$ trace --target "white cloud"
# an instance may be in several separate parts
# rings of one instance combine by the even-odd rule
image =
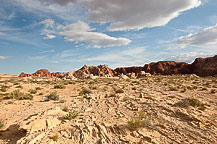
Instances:
[[[195,59],[199,57],[203,58],[210,57],[215,55],[215,53],[199,52],[186,52],[188,53],[179,54],[181,55],[173,56],[171,57],[166,59],[166,60],[171,61],[183,62],[192,63]]]
[[[81,3],[89,9],[88,13],[90,20],[97,22],[104,23],[112,22],[108,29],[112,31],[133,30],[137,30],[145,28],[160,26],[166,25],[169,21],[178,16],[181,12],[197,7],[201,5],[201,1],[199,0],[143,0],[90,0],[81,0]]]
[[[95,32],[93,32],[94,29],[92,28],[86,23],[79,21],[76,23],[70,24],[65,26],[61,26],[63,25],[56,27],[60,30],[59,34],[65,37],[64,38],[64,39],[71,42],[81,42],[79,41],[85,42],[91,45],[95,48],[106,47],[120,46],[127,45],[131,42],[131,40],[124,38],[120,38],[112,37],[103,33]]]
[[[55,22],[51,19],[45,19],[45,20],[40,22],[40,24],[43,24],[47,27],[51,27],[52,29],[55,25]]]
[[[53,30],[52,31],[53,27],[54,29],[55,23],[52,19],[47,19],[45,20],[40,22],[39,24],[42,24],[46,27],[42,30],[41,35],[44,35],[45,36],[44,39],[53,39],[57,37],[53,34],[57,33]]]
[[[209,27],[204,29],[203,31],[193,34],[192,33],[186,36],[183,36],[179,38],[177,44],[178,42],[179,47],[184,48],[188,46],[192,46],[190,45],[197,46],[213,44],[216,44],[217,42],[217,23],[215,26]]]
[[[0,56],[0,60],[6,59],[8,58],[4,56]]]

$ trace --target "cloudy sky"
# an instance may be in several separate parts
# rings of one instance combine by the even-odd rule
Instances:
[[[217,54],[217,0],[1,0],[0,11],[0,73],[5,73],[18,74],[23,71],[27,73],[32,73],[41,68],[46,68],[53,72],[64,72],[78,69],[85,64],[90,65],[108,64],[112,68],[123,66],[142,66],[147,63],[155,61],[165,60],[184,61],[189,63],[193,61],[195,57],[207,57]]]

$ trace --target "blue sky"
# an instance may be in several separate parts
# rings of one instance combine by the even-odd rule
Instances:
[[[32,73],[41,68],[45,68],[52,72],[64,72],[76,70],[85,64],[92,65],[106,64],[113,68],[125,66],[142,66],[147,63],[155,61],[165,60],[184,61],[190,63],[196,57],[207,57],[217,54],[217,0],[140,0],[41,0],[1,0],[0,11],[0,73],[20,74],[21,72]]]

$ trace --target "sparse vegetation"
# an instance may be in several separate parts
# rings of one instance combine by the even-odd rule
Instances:
[[[213,94],[217,93],[216,92],[216,90],[215,89],[211,89],[211,91],[209,91]]]
[[[2,86],[0,90],[2,91],[0,92],[6,92],[8,87],[6,86]]]
[[[30,89],[28,92],[32,94],[36,94],[37,92],[37,90],[35,89]]]
[[[54,85],[54,89],[65,89],[66,87],[66,86],[62,84],[57,84],[59,85]]]
[[[32,100],[33,98],[34,97],[30,94],[26,94],[22,92],[21,92],[18,90],[14,90],[14,91],[6,95],[8,96],[4,97],[7,99],[11,99],[24,100]]]
[[[58,141],[59,137],[57,134],[53,136],[49,139],[51,139],[56,142]]]
[[[172,91],[178,91],[177,87],[169,87],[169,90]]]
[[[76,118],[79,114],[79,112],[77,111],[72,111],[74,112],[69,112],[65,117],[66,120],[71,120]]]
[[[87,89],[88,88],[83,88],[79,93],[80,96],[85,95],[91,94],[92,93],[91,90]]]
[[[190,106],[195,107],[197,107],[201,110],[205,110],[205,104],[204,104],[200,101],[198,99],[192,98],[187,98],[182,101],[175,104],[175,106],[183,107],[186,108]]]
[[[59,96],[56,91],[55,92],[51,92],[48,96],[47,94],[46,101],[52,100],[56,101],[59,100]]]

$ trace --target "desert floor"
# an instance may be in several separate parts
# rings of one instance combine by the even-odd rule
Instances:
[[[213,144],[217,143],[217,78],[210,77],[202,78],[192,75],[181,75],[179,76],[154,76],[136,79],[116,79],[108,78],[76,80],[72,81],[66,80],[53,81],[48,79],[36,78],[29,79],[23,78],[0,78],[0,110],[0,143],[6,143],[13,144],[17,143],[58,144],[93,144],[97,143],[102,144],[106,143],[111,144],[128,144],[144,144],[148,143],[163,144],[186,144],[190,143]]]

